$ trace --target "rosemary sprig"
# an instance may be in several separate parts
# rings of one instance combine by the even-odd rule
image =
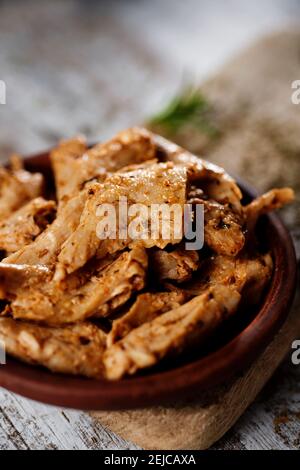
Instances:
[[[206,134],[210,137],[215,137],[218,133],[218,129],[214,124],[212,118],[212,109],[210,105],[199,90],[194,88],[189,87],[182,92],[177,96],[174,97],[164,109],[149,119],[148,122],[149,127],[154,128],[158,128],[166,133],[174,135],[186,127],[192,127]]]

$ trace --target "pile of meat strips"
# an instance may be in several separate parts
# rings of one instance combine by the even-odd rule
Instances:
[[[51,152],[51,162],[55,178],[55,200],[46,200],[43,196],[44,181],[42,174],[26,172],[17,156],[12,158],[10,169],[0,168],[0,291],[1,295],[0,338],[5,344],[6,352],[27,363],[41,365],[55,372],[116,380],[181,354],[191,348],[199,348],[226,319],[233,315],[241,304],[257,303],[272,275],[272,259],[270,254],[260,252],[255,241],[254,231],[258,217],[293,200],[293,191],[287,188],[274,189],[245,206],[241,204],[241,191],[233,179],[223,170],[140,128],[133,128],[120,133],[110,141],[89,148],[82,137],[63,142]],[[191,204],[194,209],[199,203],[204,206],[204,248],[198,251],[186,249],[185,239],[179,240],[171,229],[169,239],[158,238],[154,239],[100,239],[97,235],[97,208],[102,204],[117,204],[122,195],[131,203],[152,204]]]

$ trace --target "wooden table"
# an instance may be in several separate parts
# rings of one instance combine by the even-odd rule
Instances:
[[[116,130],[141,122],[155,111],[185,82],[201,81],[212,73],[233,54],[259,36],[292,23],[300,12],[300,7],[296,0],[241,2],[237,0],[217,2],[190,0],[122,1],[104,2],[98,5],[86,2],[64,1],[40,2],[30,0],[26,2],[0,2],[0,79],[5,80],[7,87],[7,105],[0,105],[0,157],[3,162],[11,152],[30,153],[49,147],[59,139],[81,132],[92,140],[111,136]],[[38,404],[1,390],[0,395],[0,449],[134,449],[136,445],[122,440],[93,420],[86,413],[60,409]],[[232,430],[214,447],[218,449],[300,449],[300,368],[292,365],[288,357],[269,384]]]

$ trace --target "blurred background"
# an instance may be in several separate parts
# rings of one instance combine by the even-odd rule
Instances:
[[[44,2],[36,0],[1,0],[0,5],[0,79],[7,83],[7,106],[0,106],[0,158],[15,150],[23,153],[34,152],[50,146],[59,139],[82,132],[92,140],[108,137],[121,128],[142,122],[154,113],[158,112],[184,84],[197,84],[216,72],[220,66],[254,40],[273,31],[294,27],[300,21],[300,2],[296,0],[256,0],[249,2],[238,0],[109,0],[105,1],[55,0]]]

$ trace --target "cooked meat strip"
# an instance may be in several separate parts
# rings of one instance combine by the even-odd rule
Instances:
[[[190,279],[194,271],[198,270],[199,264],[199,256],[196,250],[186,250],[182,247],[179,247],[169,252],[158,249],[154,249],[151,255],[151,266],[160,281],[167,280],[175,280],[178,282],[182,282]]]
[[[23,160],[17,155],[13,155],[11,158],[11,174],[16,178],[19,183],[23,188],[27,195],[28,200],[41,196],[43,192],[44,186],[44,178],[42,174],[37,172],[33,173],[25,170]]]
[[[133,330],[129,334],[106,350],[103,361],[107,378],[113,380],[119,379],[126,375],[131,375],[140,370],[154,365],[163,359],[169,356],[177,355],[192,346],[199,347],[203,341],[210,334],[225,320],[235,312],[240,300],[240,294],[230,287],[218,286],[209,289],[203,294],[193,299],[181,306],[161,315],[150,322],[144,324]]]
[[[43,187],[43,176],[39,173],[31,173],[23,169],[21,162],[15,155],[13,161],[12,169],[6,169],[0,166],[0,220],[4,220],[23,205],[32,199],[42,195]]]
[[[0,264],[0,299],[9,299],[13,300],[15,298],[19,291],[25,292],[30,288],[40,284],[41,285],[48,284],[51,280],[53,274],[48,267],[40,265],[32,265],[10,264],[2,262]]]
[[[232,177],[225,172],[225,170],[220,167],[198,157],[183,149],[175,144],[168,141],[160,136],[155,135],[155,141],[160,151],[164,156],[164,159],[187,167],[189,179],[195,186],[200,186],[200,187],[208,197],[223,204],[230,204],[235,211],[239,213],[243,212],[241,204],[242,194],[240,189]]]
[[[155,144],[151,133],[143,128],[133,127],[119,133],[109,141],[102,144],[101,143],[96,145],[87,152],[87,159],[92,162],[92,166],[96,169],[101,165],[107,172],[114,172],[129,165],[141,163],[155,158]]]
[[[104,179],[107,173],[114,172],[128,165],[144,162],[155,157],[155,148],[151,135],[147,130],[140,128],[132,128],[121,132],[107,142],[98,144],[87,150],[85,141],[79,138],[66,142],[62,142],[58,148],[53,150],[51,154],[51,160],[54,169],[59,199],[65,200],[70,197],[75,195],[84,182],[88,181],[92,178],[96,178]]]
[[[142,169],[146,169],[153,166],[153,165],[158,163],[158,159],[152,159],[141,163],[131,164],[122,168],[118,170],[118,173],[124,173]]]
[[[33,241],[47,226],[54,218],[55,215],[56,205],[54,201],[48,201],[40,197],[32,200],[10,215],[7,219],[0,222],[0,249],[6,252],[7,254],[16,252]]]
[[[266,287],[269,283],[272,277],[273,269],[273,261],[270,253],[253,258],[243,258],[237,264],[237,273],[245,271],[244,277],[245,281],[241,289],[242,297],[242,304],[248,306],[257,305],[261,302],[263,293]]]
[[[187,300],[188,296],[183,292],[177,292],[160,292],[140,294],[135,302],[127,312],[119,318],[113,321],[112,328],[107,339],[109,347],[128,334],[132,330],[147,322],[149,322],[163,313],[176,308],[183,304]]]
[[[9,166],[12,173],[15,173],[24,169],[24,164],[21,157],[17,154],[12,154],[9,160]]]
[[[21,277],[21,267],[17,265],[8,265],[0,262],[0,280],[2,276],[3,297],[10,301],[10,307],[14,318],[40,322],[53,326],[58,326],[78,322],[94,316],[101,317],[107,316],[128,301],[133,292],[144,289],[147,266],[147,255],[145,249],[141,247],[136,247],[132,250],[123,253],[108,265],[103,264],[101,260],[91,265],[90,269],[84,269],[67,277],[64,282],[58,285],[50,278],[49,269],[40,267],[40,273],[43,268],[47,277],[43,282],[34,282],[29,280],[30,276],[25,277],[25,282],[10,282],[14,270]],[[30,270],[29,266],[23,266],[23,270]]]
[[[57,256],[63,243],[73,232],[79,223],[81,214],[83,210],[87,195],[86,191],[81,191],[78,196],[76,196],[68,201],[60,211],[57,217],[52,224],[47,227],[36,239],[33,243],[22,248],[20,250],[6,258],[2,261],[11,264],[45,265],[52,267],[54,267],[57,260]]]
[[[57,200],[64,203],[78,192],[81,178],[85,176],[82,175],[82,157],[87,149],[86,141],[83,137],[79,136],[72,139],[62,141],[50,154],[51,163],[54,171],[56,190]]]
[[[242,250],[245,242],[245,237],[243,231],[244,218],[242,216],[231,210],[228,204],[223,205],[215,201],[210,200],[198,199],[198,203],[203,204],[204,206],[204,236],[205,242],[211,249],[217,253],[226,255],[235,256]]]
[[[59,262],[56,272],[56,280],[63,279],[67,273],[71,273],[82,266],[92,257],[96,254],[100,258],[124,248],[126,245],[133,246],[136,241],[131,239],[129,233],[123,237],[119,237],[119,219],[116,225],[116,233],[105,239],[97,238],[97,226],[101,220],[96,211],[108,204],[115,206],[117,216],[119,199],[126,196],[129,209],[132,204],[142,204],[148,210],[145,218],[141,216],[142,220],[138,226],[143,229],[139,233],[139,242],[147,248],[155,246],[163,248],[169,243],[178,243],[182,237],[182,232],[179,239],[176,235],[178,228],[172,211],[169,222],[165,217],[162,225],[164,215],[161,211],[154,217],[159,229],[156,237],[151,238],[150,230],[154,227],[150,223],[151,213],[150,209],[152,204],[160,205],[164,203],[168,205],[176,204],[181,210],[183,216],[184,205],[186,201],[187,181],[186,169],[182,167],[176,167],[171,163],[156,164],[149,168],[136,170],[131,172],[111,174],[103,183],[95,183],[90,185],[88,198],[78,226],[72,235],[64,243],[58,258]],[[169,236],[162,237],[162,226],[165,234],[169,228]],[[137,216],[136,213],[131,219]]]
[[[7,353],[27,363],[40,365],[44,366],[54,372],[86,376],[92,378],[100,378],[103,374],[103,366],[102,361],[103,355],[106,345],[106,334],[94,325],[89,323],[83,323],[63,328],[52,328],[35,325],[28,322],[17,321],[10,318],[0,318],[0,338],[5,344]]]
[[[212,287],[221,285],[234,287],[238,292],[242,293],[243,297],[250,304],[254,304],[259,302],[263,290],[271,278],[273,267],[273,263],[270,254],[260,255],[258,254],[249,258],[249,255],[236,258],[220,255],[213,256],[202,262],[201,267],[195,278],[182,286],[182,289],[191,295],[199,295],[206,291],[207,287]]]
[[[94,317],[100,318],[109,316],[126,303],[131,297],[133,293],[142,290],[146,284],[146,277],[148,265],[148,258],[146,250],[141,246],[137,245],[130,251],[122,254],[110,265],[106,269],[106,277],[103,281],[103,289],[105,292],[105,296],[94,315]]]
[[[291,202],[295,199],[294,191],[290,188],[283,188],[279,189],[273,189],[262,195],[253,200],[251,203],[244,207],[245,218],[247,221],[247,227],[250,233],[252,232],[257,222],[258,218],[262,215],[272,211],[278,209]]]

